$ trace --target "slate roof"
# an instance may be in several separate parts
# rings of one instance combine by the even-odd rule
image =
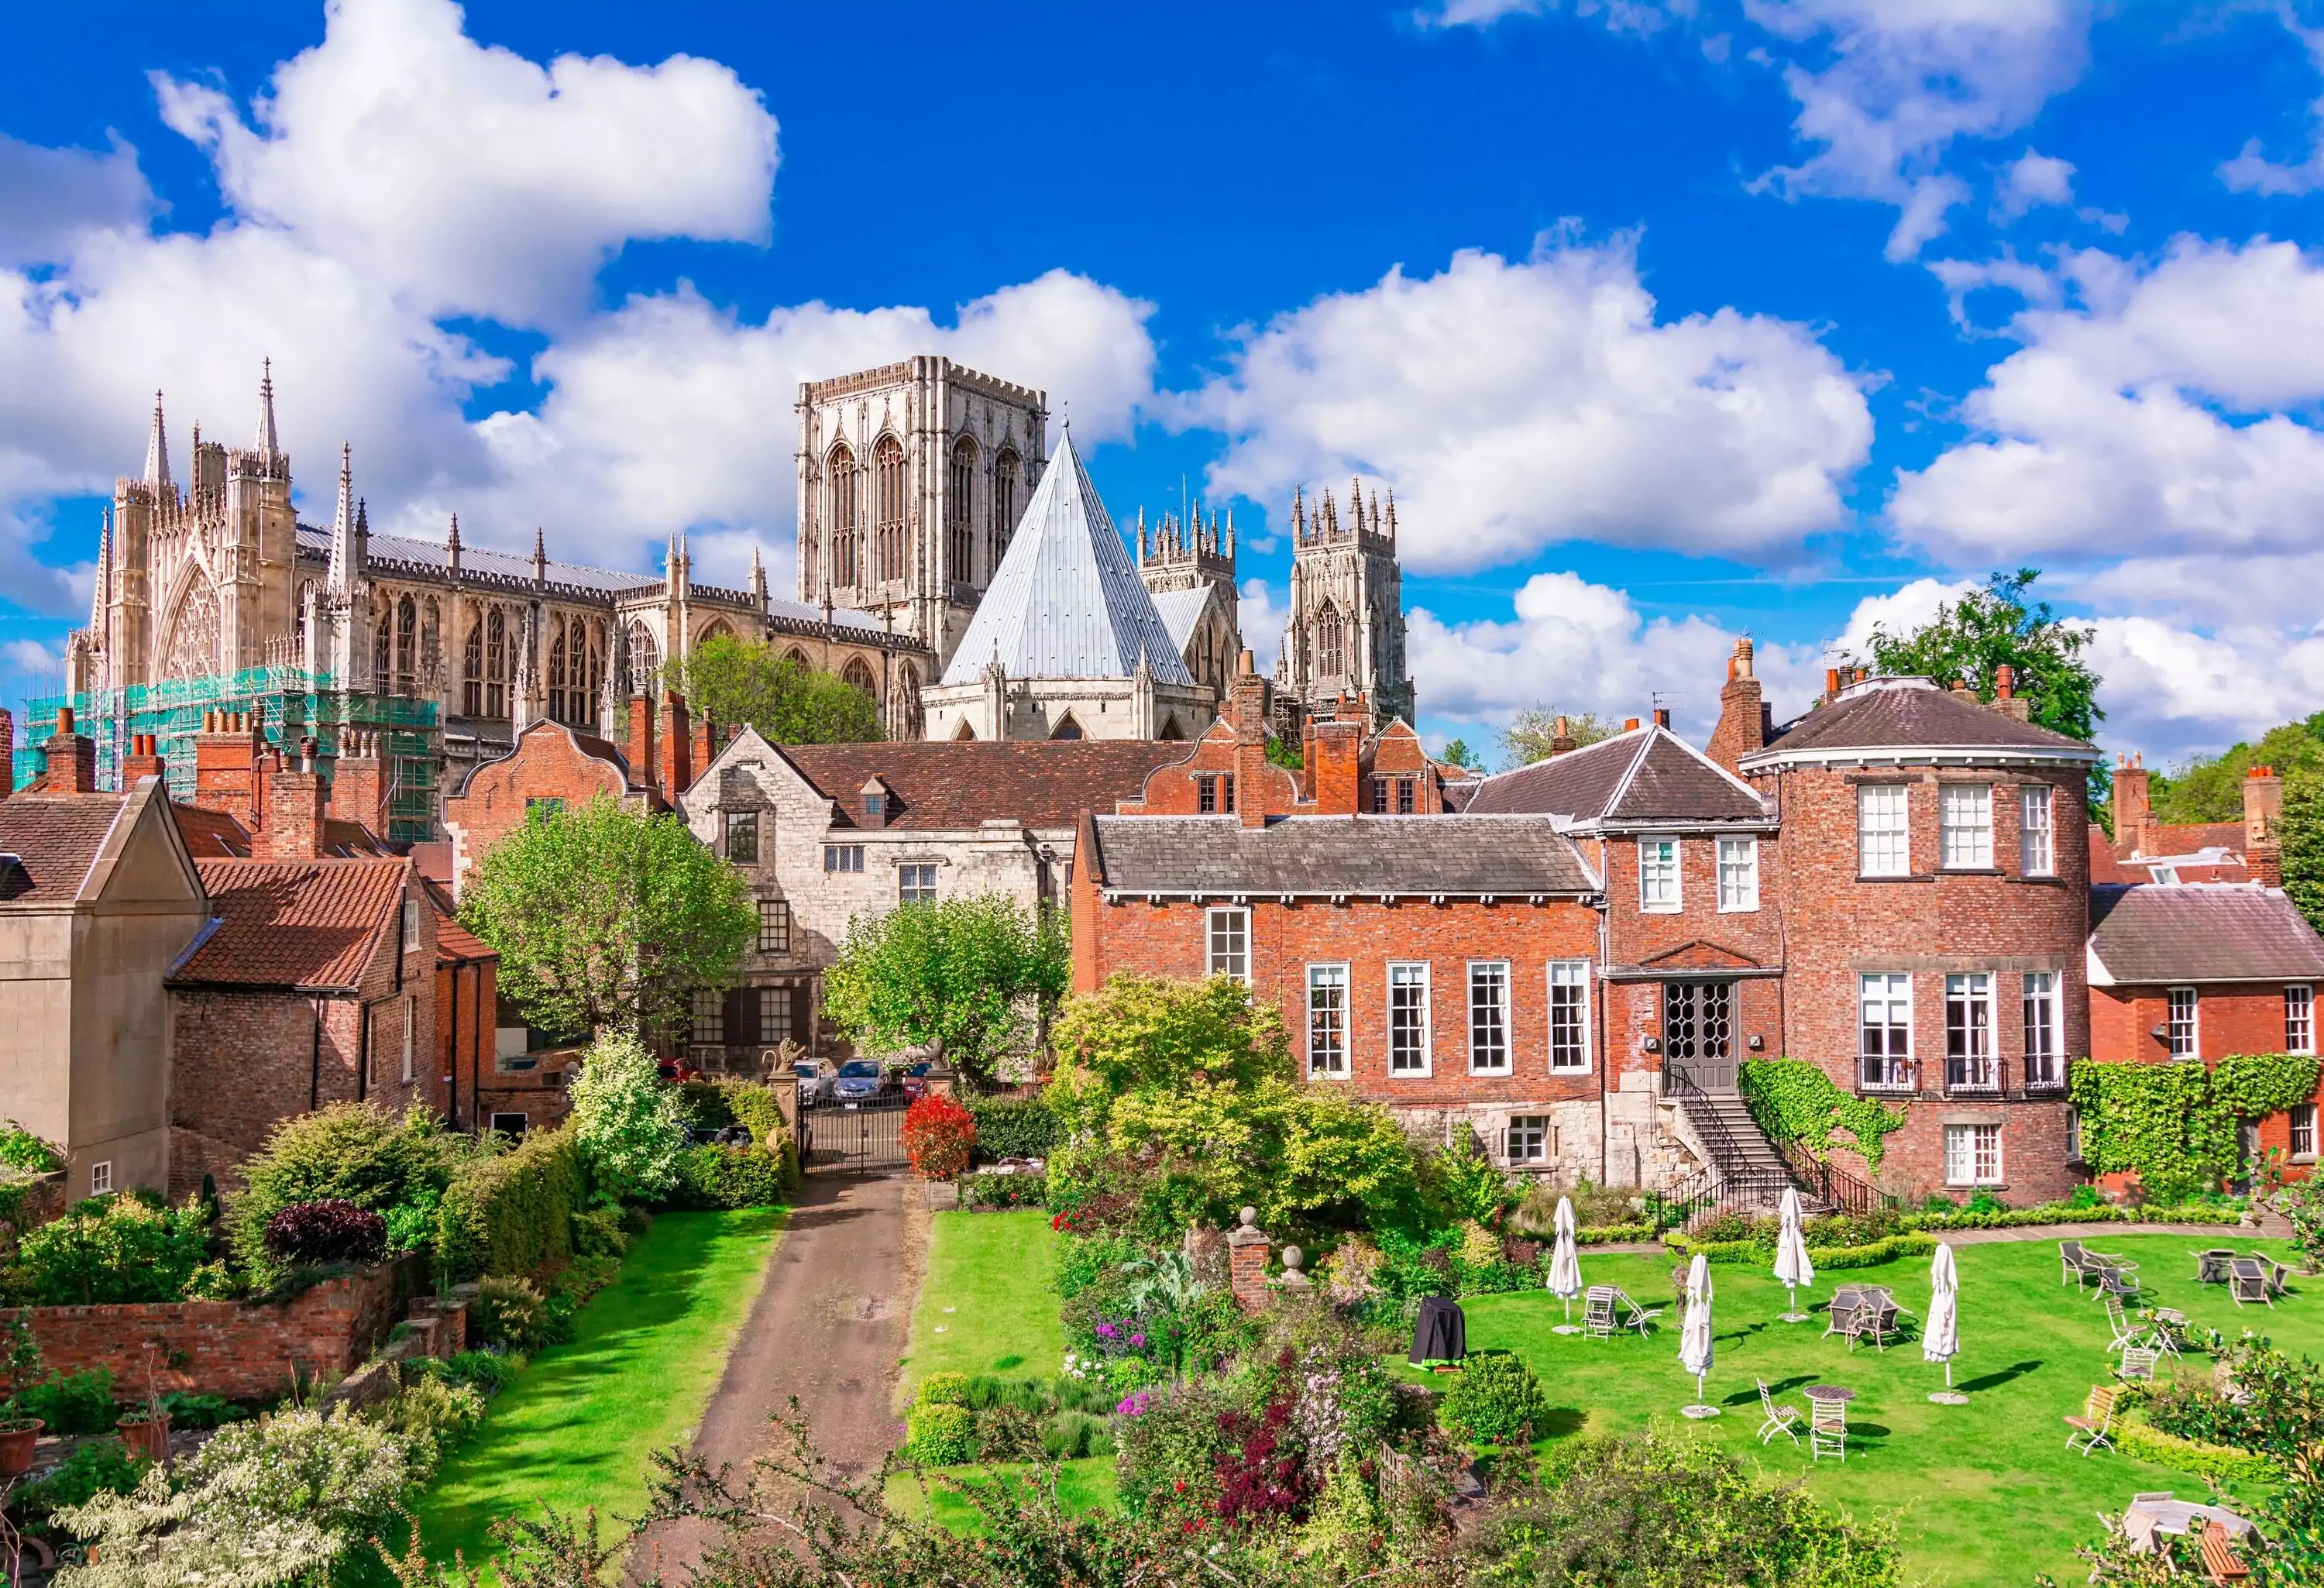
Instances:
[[[944,685],[973,684],[995,659],[1012,678],[1130,678],[1143,656],[1153,679],[1160,682],[1192,684],[1182,657],[1080,459],[1067,428],[942,679]]]
[[[1806,751],[1878,750],[1946,747],[2080,752],[2095,763],[2099,752],[2080,740],[2012,717],[1980,703],[1959,699],[1924,678],[1886,678],[1843,690],[1839,698],[1783,725],[1766,749],[1739,758],[1746,767],[1779,755]]]
[[[2090,976],[2094,984],[2133,985],[2287,980],[2324,980],[2324,942],[2281,891],[2242,884],[2148,885],[2103,885],[2091,890]]]
[[[204,859],[195,862],[216,922],[170,978],[173,985],[241,985],[346,992],[355,989],[383,930],[401,931],[401,909],[408,863],[401,859],[335,859],[287,862]]]
[[[1014,819],[1034,827],[1071,827],[1083,809],[1111,810],[1119,800],[1140,797],[1150,771],[1190,756],[1192,746],[1183,742],[1070,741],[893,743],[787,746],[781,752],[815,787],[840,806],[839,826],[855,826],[862,815],[862,789],[875,775],[891,789],[888,828],[928,829],[972,827],[985,820]]]
[[[1667,729],[1651,725],[1484,780],[1462,808],[1472,814],[1541,814],[1622,826],[1667,822],[1728,821],[1762,823],[1768,819],[1758,798]]]
[[[1212,593],[1210,586],[1204,585],[1194,588],[1157,593],[1152,596],[1154,606],[1182,659]]]
[[[69,903],[78,896],[127,799],[115,793],[17,794],[0,800],[0,853],[16,855],[20,864],[0,869],[0,902]]]
[[[1599,890],[1577,850],[1545,820],[1442,814],[1426,817],[1292,817],[1247,827],[1237,817],[1101,817],[1095,823],[1102,888],[1125,893],[1283,895],[1583,895]]]

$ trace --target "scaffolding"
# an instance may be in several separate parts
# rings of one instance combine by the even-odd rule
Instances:
[[[14,784],[19,788],[43,771],[45,744],[60,708],[71,708],[78,730],[96,741],[98,787],[115,789],[133,734],[154,734],[172,798],[189,801],[195,789],[194,738],[212,711],[247,713],[272,744],[295,762],[301,740],[312,736],[321,755],[335,754],[342,730],[355,727],[378,735],[382,757],[389,762],[389,840],[412,842],[433,838],[441,748],[438,706],[432,701],[340,689],[329,674],[310,675],[296,666],[270,665],[150,685],[34,697],[26,701],[25,740],[14,752]]]

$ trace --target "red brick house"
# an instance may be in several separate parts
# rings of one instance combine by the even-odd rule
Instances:
[[[2092,828],[2094,883],[2281,882],[2280,849],[2273,828],[2282,810],[2282,779],[2266,765],[2250,767],[2242,785],[2243,821],[2175,825],[2160,821],[2150,802],[2150,773],[2135,757],[2119,758],[2113,775],[2111,840],[2099,829]]]
[[[2106,1062],[2202,1062],[2210,1065],[2233,1053],[2317,1053],[2317,991],[2324,985],[2324,942],[2281,891],[2255,884],[2103,885],[2093,890],[2087,967],[2090,989],[2090,1057]],[[2245,1143],[2247,1159],[2271,1149],[2283,1153],[2295,1178],[2310,1172],[2317,1159],[2319,1095],[2284,1113],[2249,1122]]]
[[[2034,725],[2006,676],[1992,705],[1915,678],[1838,680],[1811,712],[1737,754],[1738,770],[1781,815],[1783,861],[1773,887],[1784,928],[1784,1054],[1819,1064],[1840,1087],[1905,1106],[1906,1124],[1888,1137],[1879,1184],[1904,1196],[1985,1188],[2015,1202],[2041,1201],[2070,1186],[2065,1088],[2070,1058],[2090,1050],[2083,950],[2089,925],[2086,784],[2098,754],[2089,745]]]

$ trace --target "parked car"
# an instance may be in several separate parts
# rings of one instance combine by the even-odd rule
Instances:
[[[899,1086],[894,1073],[874,1060],[856,1059],[841,1066],[833,1086],[833,1097],[843,1104],[854,1105],[879,1101]]]
[[[917,1100],[926,1095],[928,1088],[927,1077],[933,1067],[932,1063],[924,1061],[903,1069],[899,1072],[902,1093],[908,1099]]]
[[[804,1109],[831,1101],[838,1072],[836,1067],[829,1059],[803,1059],[795,1062],[792,1067],[798,1083],[797,1093],[798,1105]]]

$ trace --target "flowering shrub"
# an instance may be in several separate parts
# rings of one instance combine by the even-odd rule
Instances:
[[[1119,1492],[1125,1508],[1132,1517],[1209,1513],[1219,1491],[1218,1458],[1228,1448],[1222,1420],[1234,1408],[1213,1381],[1192,1381],[1148,1397],[1145,1408],[1135,1417],[1119,1416],[1112,1421],[1119,1458]]]
[[[1296,1443],[1287,1436],[1295,1405],[1289,1396],[1278,1396],[1252,1413],[1231,1412],[1219,1424],[1230,1447],[1214,1457],[1220,1489],[1216,1510],[1221,1518],[1250,1525],[1275,1519],[1290,1519],[1302,1510],[1313,1490]]]
[[[678,1093],[660,1080],[657,1062],[632,1034],[611,1030],[593,1042],[569,1087],[573,1136],[598,1188],[623,1201],[635,1201],[665,1192],[678,1181],[684,1116]]]
[[[924,1465],[937,1466],[956,1464],[975,1460],[979,1451],[976,1415],[966,1407],[939,1404],[918,1407],[909,1416],[904,1454],[908,1460]]]
[[[388,1242],[386,1220],[341,1197],[292,1204],[274,1214],[264,1226],[263,1242],[268,1253],[281,1262],[310,1264],[340,1263],[372,1264],[383,1258]]]
[[[1149,1391],[1139,1390],[1125,1398],[1118,1403],[1115,1408],[1115,1415],[1129,1417],[1142,1416],[1150,1408],[1153,1398]]]
[[[960,1176],[968,1167],[976,1140],[976,1122],[968,1111],[950,1097],[931,1092],[914,1102],[907,1112],[902,1129],[902,1144],[914,1170],[925,1179],[949,1180]]]

